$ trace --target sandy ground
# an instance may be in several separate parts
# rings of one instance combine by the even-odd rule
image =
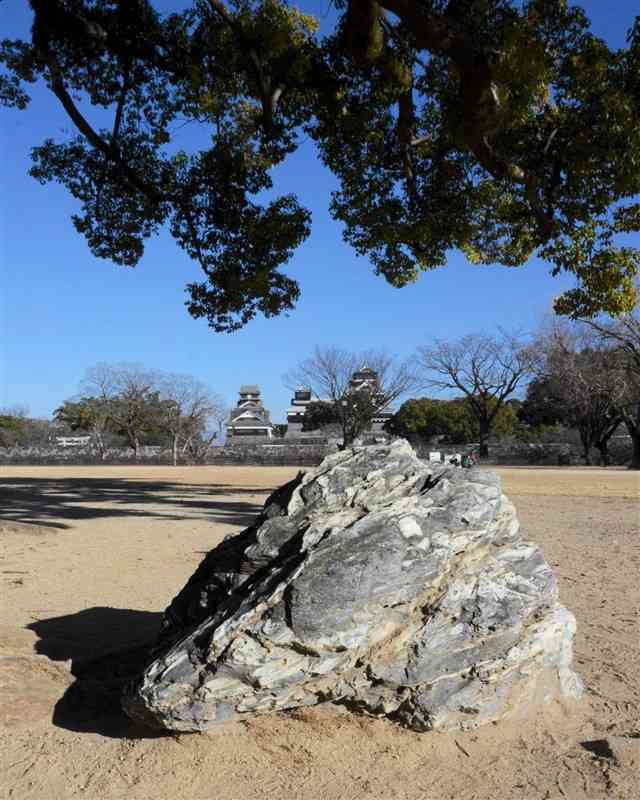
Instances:
[[[113,712],[102,684],[77,679],[90,659],[153,637],[162,611],[208,550],[230,532],[242,530],[261,505],[268,490],[291,478],[296,469],[228,467],[176,468],[15,468],[0,468],[0,538],[3,547],[0,675],[2,796],[13,799],[62,798],[237,800],[296,798],[303,800],[362,800],[366,798],[554,800],[558,798],[640,799],[640,690],[639,661],[640,550],[639,475],[622,470],[500,469],[506,493],[515,501],[525,535],[541,544],[559,579],[561,599],[578,617],[574,665],[588,687],[583,702],[548,707],[530,718],[455,734],[415,734],[382,720],[355,716],[333,705],[228,724],[206,735],[154,736]]]

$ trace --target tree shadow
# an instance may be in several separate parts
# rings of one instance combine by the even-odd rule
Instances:
[[[141,673],[149,659],[151,650],[159,631],[162,614],[135,610],[104,607],[93,607],[69,615],[39,620],[27,626],[40,637],[35,647],[37,652],[53,660],[71,660],[71,673],[76,679],[55,705],[52,721],[55,726],[77,732],[96,733],[113,738],[155,738],[168,734],[147,728],[129,719],[122,710],[120,700],[124,686]]]
[[[249,487],[237,488],[222,484],[183,484],[170,481],[142,481],[123,478],[41,478],[19,477],[0,479],[0,505],[4,519],[62,529],[71,527],[73,521],[97,518],[144,517],[173,520],[200,519],[246,526],[261,509],[261,504],[255,502],[225,499],[225,496],[243,495],[264,496],[266,489]]]

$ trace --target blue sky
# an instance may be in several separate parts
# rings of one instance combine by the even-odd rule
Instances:
[[[569,285],[566,279],[550,278],[548,264],[533,260],[523,268],[473,267],[459,254],[451,253],[447,267],[422,275],[417,284],[396,290],[372,274],[371,265],[341,240],[341,226],[330,218],[327,205],[336,180],[318,162],[308,141],[278,172],[278,193],[294,192],[313,215],[313,232],[286,268],[301,284],[302,298],[291,316],[269,320],[257,319],[235,334],[215,334],[204,321],[191,319],[185,307],[185,284],[200,277],[198,269],[165,233],[147,244],[144,258],[134,270],[94,258],[69,221],[76,204],[63,187],[52,184],[42,186],[28,176],[30,148],[71,128],[55,97],[36,86],[27,112],[1,110],[0,159],[0,406],[27,405],[34,416],[48,416],[66,398],[76,393],[85,369],[101,361],[141,363],[148,367],[195,375],[234,404],[240,383],[258,383],[275,422],[284,421],[290,394],[281,376],[317,346],[337,345],[354,351],[381,347],[403,359],[434,338],[456,338],[470,332],[502,327],[532,330],[550,308],[553,297]],[[622,46],[637,7],[634,0],[591,0],[582,3],[592,20],[594,31],[614,46]],[[26,0],[5,0],[0,5],[2,36],[26,37],[31,21]],[[329,0],[305,0],[301,8],[330,22]],[[189,4],[161,0],[156,6],[167,9]]]

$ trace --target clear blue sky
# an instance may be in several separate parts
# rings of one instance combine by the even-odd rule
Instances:
[[[354,351],[380,347],[400,357],[409,357],[416,347],[437,337],[451,338],[500,326],[530,330],[550,308],[553,297],[568,285],[566,280],[550,278],[548,266],[534,260],[523,268],[473,267],[459,254],[451,253],[448,266],[422,276],[417,284],[398,290],[374,276],[367,260],[359,257],[341,239],[341,227],[328,215],[329,194],[336,185],[332,175],[319,164],[308,142],[279,171],[278,192],[293,191],[313,214],[313,232],[286,269],[301,285],[302,299],[289,317],[254,321],[235,334],[215,334],[203,320],[192,320],[185,308],[185,284],[199,277],[199,270],[165,234],[148,242],[142,263],[130,270],[93,257],[69,220],[76,204],[63,187],[52,184],[42,186],[28,176],[30,149],[49,136],[59,136],[72,127],[55,98],[42,87],[35,87],[27,112],[2,110],[0,184],[0,406],[26,404],[33,416],[48,416],[66,398],[75,394],[85,369],[101,361],[130,361],[169,371],[193,374],[234,403],[241,383],[258,383],[275,422],[284,421],[290,393],[282,384],[282,374],[310,353],[315,345],[338,345]],[[594,32],[614,46],[622,46],[637,7],[636,0],[587,0],[583,5],[592,19]],[[5,0],[0,5],[0,26],[3,37],[27,37],[30,23],[27,0]],[[305,0],[300,7],[330,22],[329,0]],[[161,0],[155,4],[162,9],[182,7],[190,3]]]

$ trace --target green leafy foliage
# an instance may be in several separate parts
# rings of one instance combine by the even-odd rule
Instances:
[[[10,447],[14,445],[19,444],[23,441],[25,433],[25,419],[11,414],[0,414],[0,446],[5,447]]]
[[[142,443],[150,445],[167,444],[167,439],[164,418],[169,412],[167,401],[161,399],[158,392],[146,392],[136,396],[123,394],[110,397],[83,397],[76,401],[66,400],[54,413],[54,420],[67,426],[72,430],[102,435],[109,433],[122,438],[135,450]]]
[[[533,428],[563,424],[569,422],[569,416],[567,406],[563,396],[561,376],[554,376],[537,377],[528,384],[525,400],[518,412],[518,417],[521,422]]]
[[[442,441],[453,444],[460,444],[478,441],[480,437],[480,427],[477,416],[466,397],[450,400],[442,400],[427,398],[407,400],[385,426],[389,433],[411,439],[426,440],[435,437],[442,437]],[[497,436],[511,435],[515,430],[517,423],[517,412],[508,402],[500,408],[492,424],[492,433]]]
[[[16,410],[8,409],[0,412],[0,447],[37,447],[49,444],[60,431],[56,429],[52,423],[47,420],[29,417],[22,409]]]
[[[30,0],[34,18],[31,42],[4,40],[0,46],[0,103],[26,108],[29,84],[42,78],[66,111],[77,133],[68,138],[48,139],[33,151],[33,176],[41,182],[61,181],[82,206],[73,221],[95,255],[129,267],[139,263],[146,240],[167,225],[177,244],[201,266],[205,279],[188,284],[188,310],[220,332],[236,330],[257,315],[273,316],[292,309],[300,293],[296,281],[281,270],[310,231],[310,215],[292,195],[264,197],[273,190],[272,171],[309,135],[315,140],[320,157],[338,178],[339,188],[329,203],[333,216],[343,224],[345,238],[390,284],[400,287],[415,281],[420,273],[445,264],[448,250],[461,249],[472,263],[520,266],[536,255],[550,262],[552,274],[569,273],[576,286],[556,299],[556,311],[572,316],[617,315],[633,309],[640,257],[627,238],[640,230],[640,17],[629,21],[628,46],[615,51],[591,33],[584,10],[563,0],[425,0],[418,4],[395,0],[338,0],[339,19],[334,33],[320,40],[317,21],[281,0],[197,0],[189,8],[161,15],[148,0]],[[185,153],[174,142],[175,131],[189,122],[201,128],[200,145]]]
[[[358,437],[370,430],[375,416],[385,404],[381,393],[377,394],[366,388],[358,390],[350,389],[334,402],[318,401],[309,404],[304,412],[303,431],[313,431],[335,427],[342,437],[344,445],[349,445]]]
[[[340,425],[340,417],[333,403],[324,401],[314,401],[307,405],[304,416],[302,430],[307,432],[321,429],[329,426]]]
[[[107,399],[91,397],[84,397],[77,401],[67,400],[54,411],[54,419],[74,431],[90,432],[98,426],[106,426],[110,424],[110,411]]]

